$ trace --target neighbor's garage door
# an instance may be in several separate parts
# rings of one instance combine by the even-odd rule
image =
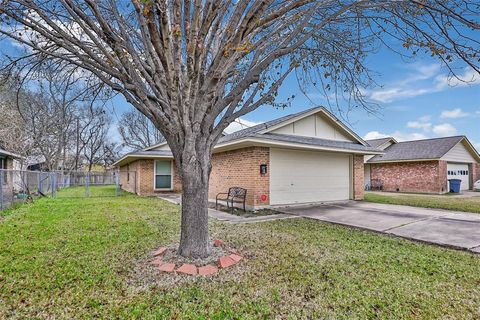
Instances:
[[[350,156],[336,153],[303,151],[271,148],[270,153],[270,204],[275,205],[301,203],[325,201],[347,200],[350,199]]]
[[[461,190],[466,190],[470,189],[470,178],[469,165],[467,164],[463,164],[447,163],[447,179],[458,179],[462,180],[461,185]]]

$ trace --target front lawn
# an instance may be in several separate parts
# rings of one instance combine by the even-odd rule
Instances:
[[[435,195],[431,196],[425,195],[414,195],[394,194],[392,195],[388,194],[368,193],[365,194],[365,201],[387,204],[404,205],[419,207],[442,209],[467,212],[480,213],[480,197],[473,197],[469,198],[448,196],[448,195],[441,196]]]
[[[156,198],[141,198],[131,195],[119,197],[89,198],[41,199],[32,204],[26,204],[14,210],[0,222],[0,318],[27,319],[89,319],[93,318],[166,319],[268,319],[276,318],[305,319],[355,319],[480,318],[480,258],[474,254],[451,250],[306,219],[290,219],[258,224],[236,225],[211,221],[211,236],[222,239],[229,245],[238,249],[247,259],[231,269],[208,278],[192,277],[176,283],[142,286],[131,279],[139,260],[147,259],[154,249],[178,241],[179,207]]]

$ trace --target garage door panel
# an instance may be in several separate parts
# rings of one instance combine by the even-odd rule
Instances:
[[[270,174],[270,192],[271,204],[287,204],[307,202],[346,200],[350,198],[350,159],[349,155],[331,153],[315,152],[280,149],[271,149],[270,154],[270,165],[271,169]]]
[[[447,179],[458,179],[462,180],[461,185],[461,190],[469,190],[470,188],[470,177],[471,173],[469,171],[469,165],[467,164],[451,163],[447,163]]]

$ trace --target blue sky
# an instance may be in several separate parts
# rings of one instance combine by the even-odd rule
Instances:
[[[405,140],[456,135],[466,135],[480,151],[480,77],[471,70],[459,65],[456,72],[466,80],[476,80],[469,84],[453,80],[448,82],[448,70],[436,59],[426,56],[415,60],[409,61],[386,49],[368,57],[367,66],[378,74],[375,79],[381,87],[365,89],[366,98],[380,105],[378,113],[370,115],[360,107],[347,115],[346,123],[361,136],[368,139],[386,136],[393,136],[398,140]],[[239,120],[247,126],[266,121],[315,106],[327,104],[324,98],[317,93],[310,94],[308,98],[301,93],[293,75],[285,81],[280,90],[279,101],[283,100],[292,95],[296,95],[289,108],[275,109],[270,106],[263,106]],[[133,108],[120,96],[116,96],[109,105],[115,120],[124,112]],[[14,46],[2,40],[2,51],[12,53]],[[111,137],[119,138],[116,128],[112,128]],[[229,131],[239,129],[239,124],[233,124]]]
[[[368,66],[379,74],[375,79],[381,87],[366,89],[366,97],[371,101],[379,104],[380,108],[376,114],[370,115],[364,109],[358,108],[348,114],[346,121],[348,125],[362,137],[369,139],[387,136],[393,136],[399,140],[421,139],[454,135],[466,135],[475,146],[480,150],[480,76],[463,65],[456,68],[456,73],[466,80],[475,80],[469,84],[448,78],[448,69],[436,59],[426,57],[410,61],[406,61],[396,54],[382,49],[380,53],[369,57]],[[266,105],[247,115],[242,119],[247,123],[262,122],[318,105],[326,105],[326,100],[318,94],[311,94],[309,99],[300,92],[295,80],[291,78],[285,82],[280,91],[284,99],[293,94],[297,95],[290,108],[278,110]]]
[[[475,80],[469,84],[448,78],[448,69],[436,59],[429,57],[421,57],[417,59],[407,61],[396,54],[386,50],[382,50],[377,54],[370,56],[367,65],[378,74],[375,78],[380,87],[367,89],[366,96],[369,100],[378,104],[380,108],[376,114],[371,115],[360,107],[350,112],[343,120],[363,138],[370,139],[393,135],[399,141],[458,135],[466,135],[473,144],[480,150],[480,77],[471,70],[460,64],[455,71],[465,80]],[[290,107],[283,109],[276,109],[270,106],[263,106],[239,120],[246,126],[250,126],[319,105],[327,105],[325,100],[319,93],[311,93],[306,97],[300,90],[294,76],[288,78],[281,87],[278,101],[286,101],[287,97],[295,95]],[[117,115],[131,108],[120,96],[111,102]],[[233,123],[229,131],[236,130],[243,126]]]

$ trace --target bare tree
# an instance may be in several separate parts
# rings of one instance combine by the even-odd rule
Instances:
[[[82,144],[83,155],[85,158],[89,173],[94,165],[102,162],[104,155],[105,148],[107,144],[107,134],[110,127],[110,119],[103,108],[87,108],[83,113],[81,118],[83,122],[82,133],[80,136],[80,140]]]
[[[18,83],[6,77],[0,86],[0,147],[16,154],[24,156],[20,160],[22,168],[24,166],[25,158],[31,155],[33,150],[33,141],[28,132],[29,132],[23,119],[17,108],[17,103],[24,103],[28,102],[28,95],[23,91],[19,93],[20,98],[17,96],[18,88]]]
[[[479,3],[475,0],[436,1],[422,0],[381,1],[377,0],[240,0],[236,1],[146,0],[119,1],[109,0],[44,0],[40,1],[10,0],[0,4],[1,22],[0,33],[31,48],[25,56],[13,61],[17,64],[34,58],[54,60],[58,64],[69,65],[86,70],[112,89],[124,95],[127,101],[150,119],[166,139],[172,150],[183,186],[181,235],[179,252],[185,256],[206,257],[210,252],[208,237],[208,189],[212,149],[229,123],[265,104],[277,104],[276,98],[279,87],[289,74],[295,71],[301,82],[313,75],[320,75],[319,87],[367,107],[362,95],[362,88],[372,84],[368,69],[364,66],[364,58],[383,44],[390,45],[392,39],[416,53],[426,51],[447,64],[463,61],[478,73],[480,48],[478,37],[472,37],[468,30],[478,30]]]
[[[142,149],[162,141],[163,138],[160,132],[148,118],[142,113],[136,110],[123,113],[119,122],[118,123],[118,130],[122,139],[122,144],[123,146],[133,150]]]

